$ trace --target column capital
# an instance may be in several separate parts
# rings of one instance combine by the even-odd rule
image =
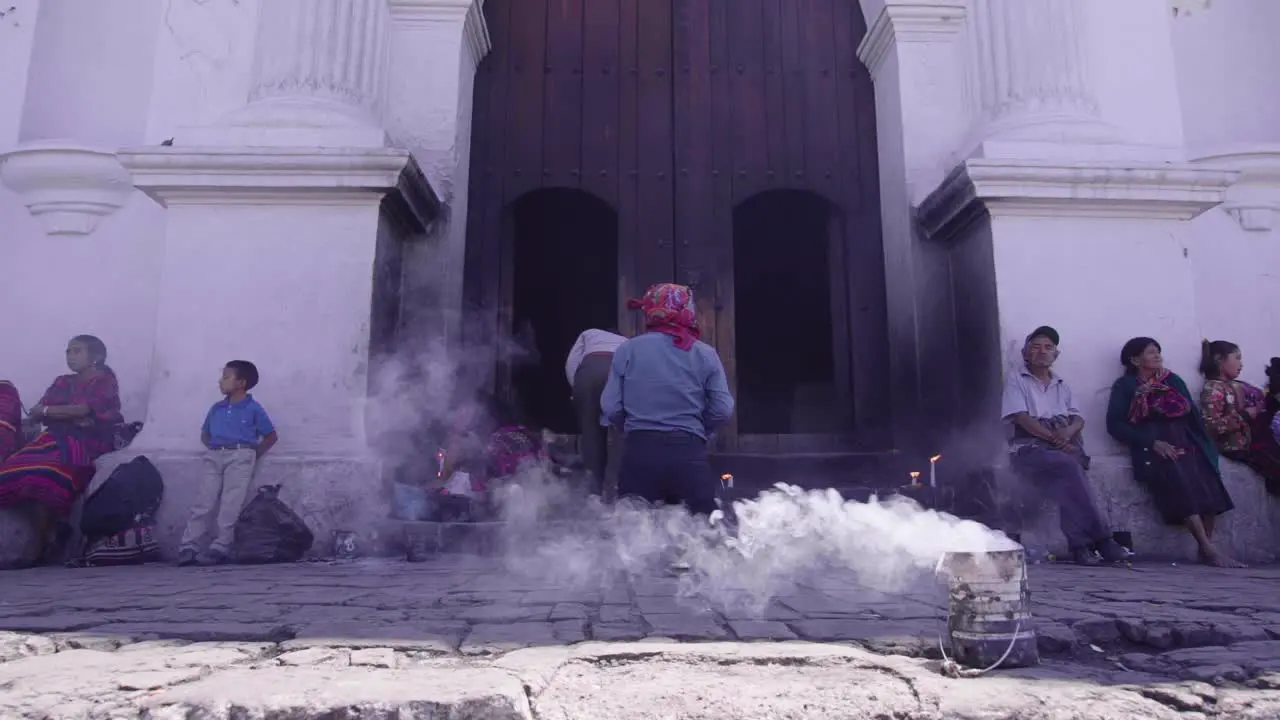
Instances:
[[[410,27],[435,23],[462,23],[465,43],[474,64],[478,64],[491,50],[491,41],[483,11],[484,0],[388,0],[393,23],[400,27]]]
[[[886,55],[896,43],[919,42],[949,42],[963,29],[966,12],[966,0],[863,0],[864,15],[868,30],[857,50],[858,57],[874,75]]]
[[[1126,164],[1047,162],[1016,160],[972,159],[959,165],[919,207],[918,217],[929,239],[944,241],[984,214],[1053,217],[1094,217],[1190,220],[1222,202],[1227,190],[1239,175],[1236,171],[1164,163]]]
[[[1192,163],[1198,166],[1238,171],[1239,178],[1228,190],[1222,207],[1245,231],[1269,232],[1276,225],[1276,217],[1280,212],[1280,144],[1269,143],[1265,144],[1252,144],[1220,149],[1193,159]]]
[[[101,219],[114,213],[126,203],[133,189],[129,174],[120,164],[113,149],[95,148],[64,140],[43,140],[24,144],[0,155],[0,181],[17,195],[30,214],[39,221],[49,236],[88,235],[96,229]]]

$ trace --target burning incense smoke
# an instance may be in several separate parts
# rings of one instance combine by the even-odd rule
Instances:
[[[654,507],[625,500],[610,508],[590,500],[576,512],[574,522],[546,523],[556,504],[573,501],[557,483],[531,476],[521,483],[519,499],[507,516],[506,558],[512,571],[581,587],[594,587],[623,575],[643,575],[663,571],[674,560],[688,565],[691,571],[681,576],[683,594],[699,595],[722,607],[760,612],[774,596],[787,593],[795,583],[833,569],[852,570],[864,586],[886,592],[902,592],[929,580],[942,554],[949,551],[981,552],[1018,547],[1004,535],[978,523],[925,509],[904,497],[864,503],[845,500],[835,490],[809,491],[782,484],[754,499],[735,502],[736,533],[674,507]]]

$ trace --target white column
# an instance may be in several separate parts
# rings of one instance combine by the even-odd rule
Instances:
[[[324,147],[376,147],[388,144],[382,126],[389,62],[390,15],[387,0],[263,0],[260,8],[253,74],[248,104],[218,123],[216,128],[198,129],[179,137],[179,144],[193,144]]]
[[[946,159],[965,132],[963,47],[958,41],[966,20],[965,0],[862,0],[868,30],[858,49],[859,59],[867,66],[875,87],[876,124],[879,164],[881,226],[886,277],[890,336],[888,380],[895,412],[892,419],[895,446],[933,453],[937,445],[920,430],[935,424],[925,400],[931,394],[921,381],[922,358],[935,351],[933,343],[949,334],[945,311],[934,312],[933,292],[947,284],[931,282],[934,265],[915,234],[915,207],[944,176]]]
[[[389,82],[388,107],[384,125],[396,144],[411,150],[448,206],[448,216],[434,228],[437,235],[431,242],[406,246],[404,285],[404,322],[411,335],[428,335],[443,332],[451,339],[459,338],[462,297],[462,272],[467,223],[473,91],[476,68],[491,48],[483,11],[483,0],[389,0],[392,19],[391,56],[396,67],[416,68],[414,72],[394,73]]]
[[[1052,143],[1099,143],[1120,141],[1118,132],[1103,122],[1083,46],[1087,25],[1082,19],[1078,0],[982,0],[973,3],[969,26],[972,68],[971,87],[975,124],[973,132],[975,141],[1036,141]]]

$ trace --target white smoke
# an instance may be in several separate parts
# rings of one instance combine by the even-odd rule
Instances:
[[[597,587],[627,576],[653,575],[678,562],[689,568],[679,575],[681,595],[699,596],[722,608],[759,614],[775,596],[788,593],[796,584],[830,569],[852,571],[862,586],[888,593],[910,590],[931,579],[939,560],[947,552],[986,552],[1015,549],[1019,546],[1003,534],[978,523],[926,509],[903,497],[863,503],[843,499],[835,490],[806,491],[781,484],[755,498],[734,502],[738,528],[692,516],[679,507],[655,507],[625,499],[612,507],[570,495],[572,491],[540,469],[524,471],[504,500],[504,556],[510,572],[554,581],[567,586]]]
[[[608,506],[543,467],[528,467],[495,495],[501,510],[499,545],[510,572],[577,587],[600,587],[627,577],[665,572],[675,561],[689,567],[680,577],[681,595],[701,597],[724,608],[757,612],[798,583],[832,568],[853,571],[862,585],[888,593],[910,589],[928,578],[945,552],[985,552],[1018,548],[1008,537],[979,523],[924,509],[904,497],[866,503],[845,500],[835,490],[805,491],[781,484],[755,498],[735,502],[736,529],[691,515],[679,507],[656,507],[626,499]],[[370,444],[402,479],[419,483],[434,464],[438,426],[456,424],[485,411],[477,401],[477,391],[488,386],[495,356],[492,344],[476,348],[446,348],[443,342],[431,342],[377,362],[374,368],[367,419]],[[526,349],[511,342],[497,349],[504,360],[518,359]]]

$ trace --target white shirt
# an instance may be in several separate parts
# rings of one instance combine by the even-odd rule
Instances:
[[[1042,383],[1024,367],[1009,373],[1006,381],[1002,398],[1002,418],[1007,421],[1017,414],[1025,412],[1032,417],[1048,419],[1059,416],[1074,417],[1082,417],[1082,413],[1076,403],[1072,391],[1062,378],[1052,372],[1048,384]]]
[[[612,333],[597,329],[588,329],[580,334],[568,355],[565,368],[567,380],[572,387],[574,378],[585,357],[590,354],[602,352],[612,353],[628,338]]]

